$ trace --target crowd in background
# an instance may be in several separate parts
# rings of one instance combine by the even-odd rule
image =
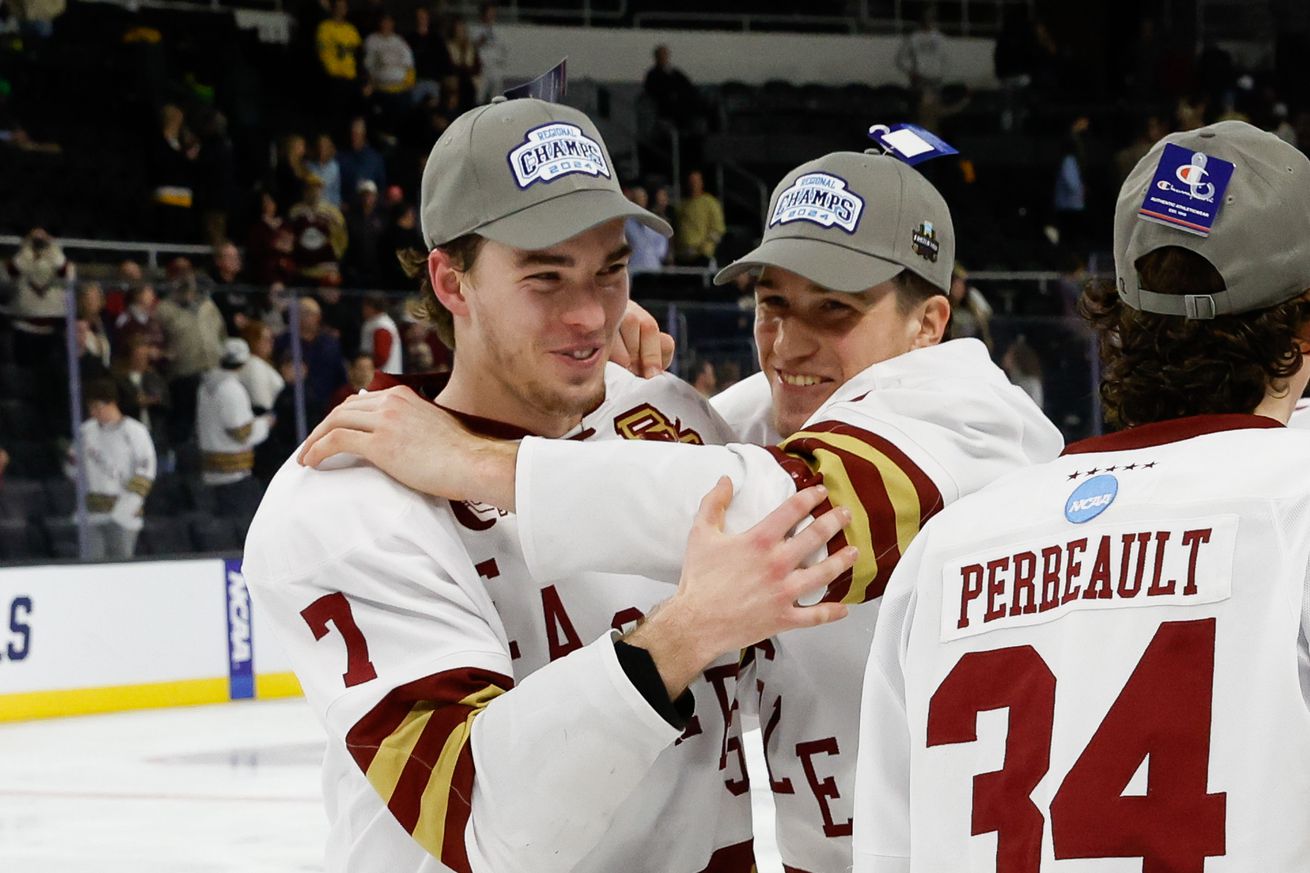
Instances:
[[[432,145],[455,117],[504,90],[508,61],[494,3],[482,3],[474,21],[450,14],[441,3],[397,12],[381,0],[310,0],[296,14],[305,67],[296,73],[309,112],[287,125],[269,124],[253,173],[217,99],[198,99],[195,87],[157,102],[148,139],[146,190],[155,242],[204,243],[212,253],[202,264],[177,256],[155,271],[134,260],[78,268],[44,228],[28,229],[21,246],[6,258],[0,288],[0,366],[15,366],[38,387],[23,397],[41,424],[17,440],[0,393],[0,476],[11,457],[24,477],[40,467],[21,455],[39,441],[58,443],[60,461],[72,431],[64,289],[76,286],[73,347],[88,425],[119,414],[145,428],[159,473],[195,475],[229,495],[236,516],[252,511],[259,487],[328,409],[381,373],[422,372],[446,367],[449,353],[426,324],[409,319],[406,299],[417,287],[394,253],[420,244],[416,207],[423,166]],[[1129,50],[1119,87],[1135,97],[1132,133],[1104,130],[1097,114],[1075,108],[1060,119],[1061,155],[1048,179],[1049,201],[1037,221],[1051,250],[1062,275],[1045,315],[1070,316],[1108,227],[1098,214],[1131,168],[1163,134],[1230,118],[1252,121],[1295,145],[1310,143],[1310,114],[1273,74],[1245,72],[1219,47],[1177,52],[1146,16]],[[732,258],[724,199],[706,189],[703,147],[716,115],[712,99],[673,63],[673,49],[661,43],[642,82],[642,93],[657,118],[681,133],[683,175],[676,186],[660,166],[626,182],[626,196],[670,222],[672,240],[630,221],[631,272],[639,280],[677,267],[716,268]],[[1012,307],[958,264],[951,290],[954,335],[982,339],[1012,378],[1065,427],[1071,419],[1060,398],[1072,383],[1084,396],[1087,376],[1070,370],[1055,348],[1077,344],[1057,331],[1045,340],[1016,329],[993,330],[993,314]],[[993,57],[1002,97],[999,128],[1013,137],[1033,132],[1079,71],[1045,23],[1021,12],[1006,17]],[[950,132],[975,95],[951,85],[950,56],[932,13],[905,36],[895,60],[913,96],[912,116],[927,127]],[[968,154],[927,167],[963,222],[979,221],[969,207],[978,169]],[[696,350],[685,376],[708,396],[741,377],[741,362]],[[0,31],[46,40],[61,10],[31,3],[20,19],[0,13]],[[8,82],[0,75],[0,148],[44,149],[6,108]],[[715,299],[745,304],[721,324],[723,330],[747,335],[751,289],[748,276]],[[205,434],[207,420],[237,424]]]

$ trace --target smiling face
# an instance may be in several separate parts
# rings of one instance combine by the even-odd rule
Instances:
[[[456,344],[452,401],[466,412],[511,423],[550,437],[564,434],[603,400],[605,363],[628,299],[627,261],[631,250],[624,237],[622,218],[600,225],[546,250],[521,250],[490,240],[484,241],[470,272],[456,272],[443,283],[439,270],[433,279],[442,301],[454,316]]]
[[[894,279],[858,293],[838,292],[823,288],[797,274],[778,267],[765,267],[756,285],[756,312],[755,335],[761,367],[768,377],[772,399],[774,426],[784,438],[795,432],[844,383],[873,364],[902,354],[920,346],[935,344],[940,338],[940,330],[928,329],[923,306],[916,306],[908,313],[901,311]]]

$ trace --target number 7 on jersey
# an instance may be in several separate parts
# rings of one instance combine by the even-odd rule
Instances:
[[[321,640],[328,632],[329,623],[335,625],[345,644],[347,656],[347,668],[341,677],[347,688],[378,678],[376,671],[370,659],[367,642],[354,618],[349,601],[341,592],[336,592],[322,596],[300,612],[310,629],[316,641]]]

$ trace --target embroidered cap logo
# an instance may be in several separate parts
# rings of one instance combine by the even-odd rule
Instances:
[[[925,221],[912,231],[912,249],[917,255],[935,263],[938,258],[940,247],[933,224],[929,221]]]
[[[546,184],[568,175],[581,173],[597,177],[611,178],[603,148],[597,141],[589,137],[576,125],[558,122],[552,122],[528,131],[524,142],[511,151],[507,157],[519,188],[526,189],[539,181]]]

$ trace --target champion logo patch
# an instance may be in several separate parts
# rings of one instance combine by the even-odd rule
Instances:
[[[589,137],[577,126],[559,122],[553,122],[528,131],[523,143],[509,153],[508,161],[519,187],[525,189],[538,182],[549,183],[565,176],[579,173],[599,177],[611,178],[604,151],[597,141]]]
[[[925,221],[912,231],[912,238],[911,242],[913,251],[920,256],[934,263],[937,261],[940,249],[940,245],[937,239],[935,229],[931,222]]]
[[[827,173],[812,173],[801,176],[779,195],[769,222],[769,227],[796,221],[807,221],[826,228],[839,227],[850,235],[856,231],[866,201],[849,189],[845,180]]]

